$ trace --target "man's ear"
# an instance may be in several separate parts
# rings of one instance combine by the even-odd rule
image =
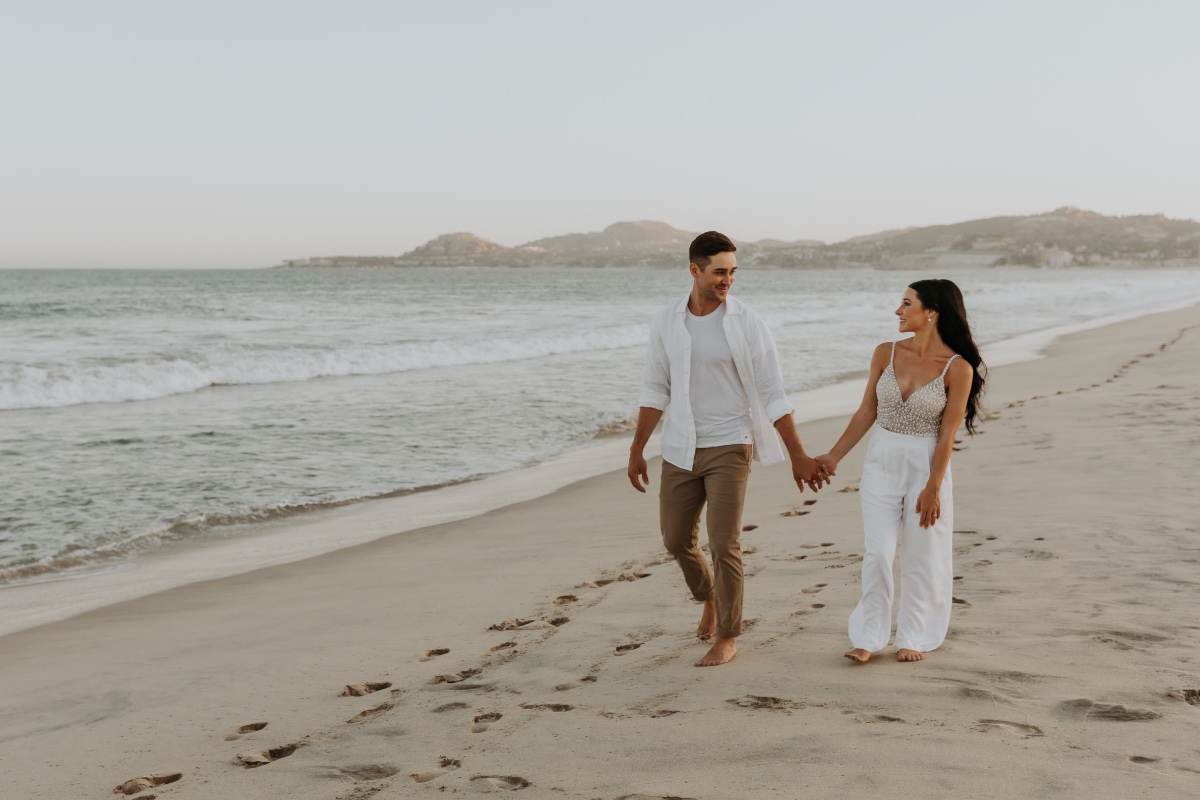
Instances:
[[[702,271],[695,262],[690,262],[689,267],[689,272],[693,277],[697,277]]]

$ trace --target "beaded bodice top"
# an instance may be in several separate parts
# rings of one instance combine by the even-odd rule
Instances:
[[[951,362],[960,357],[957,353],[950,358],[939,376],[913,392],[907,399],[903,399],[894,370],[895,341],[893,342],[891,360],[876,385],[877,407],[877,422],[882,428],[897,433],[921,436],[938,436],[940,429],[941,420],[947,400],[944,378]]]

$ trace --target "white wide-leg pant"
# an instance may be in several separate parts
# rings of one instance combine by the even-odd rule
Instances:
[[[860,493],[865,535],[861,601],[849,617],[849,634],[853,647],[875,652],[885,649],[890,637],[893,592],[893,561],[900,543],[900,601],[897,617],[895,647],[923,652],[934,650],[945,640],[952,609],[953,572],[952,557],[953,506],[951,473],[948,468],[940,490],[940,518],[931,528],[922,528],[916,509],[917,499],[927,483],[937,438],[893,433],[876,425],[868,445],[860,486]]]

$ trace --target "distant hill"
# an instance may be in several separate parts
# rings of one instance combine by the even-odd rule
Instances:
[[[1170,219],[1162,215],[1108,216],[1068,206],[1039,215],[995,217],[959,223],[894,231],[856,238],[836,247],[848,256],[853,253],[900,265],[912,261],[948,265],[982,262],[1052,266],[1182,262],[1200,258],[1200,221]]]
[[[952,224],[886,231],[831,244],[810,240],[787,241],[772,239],[738,243],[739,263],[761,267],[800,268],[868,266],[890,268],[1022,265],[1050,267],[1099,265],[1118,266],[1200,265],[1200,221],[1169,219],[1162,215],[1108,216],[1067,206],[1043,215],[995,217]],[[651,267],[680,266],[686,258],[687,246],[696,234],[656,221],[617,222],[600,231],[547,237],[511,248],[468,233],[445,234],[400,256],[335,256],[285,261],[280,267],[343,267],[376,268],[443,266],[642,266]]]

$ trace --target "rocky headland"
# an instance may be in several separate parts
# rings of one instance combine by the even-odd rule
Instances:
[[[1162,215],[1109,216],[1066,206],[1044,214],[996,217],[953,224],[886,231],[830,244],[812,240],[785,241],[770,238],[751,242],[736,240],[741,264],[777,268],[830,268],[847,267],[904,268],[1026,265],[1040,267],[1096,266],[1149,267],[1200,266],[1200,221],[1170,219]],[[400,256],[332,256],[285,260],[280,268],[378,268],[480,266],[532,267],[537,266],[597,267],[628,266],[661,267],[677,266],[695,232],[681,230],[657,221],[616,222],[601,231],[553,236],[510,247],[465,232],[444,234]]]

